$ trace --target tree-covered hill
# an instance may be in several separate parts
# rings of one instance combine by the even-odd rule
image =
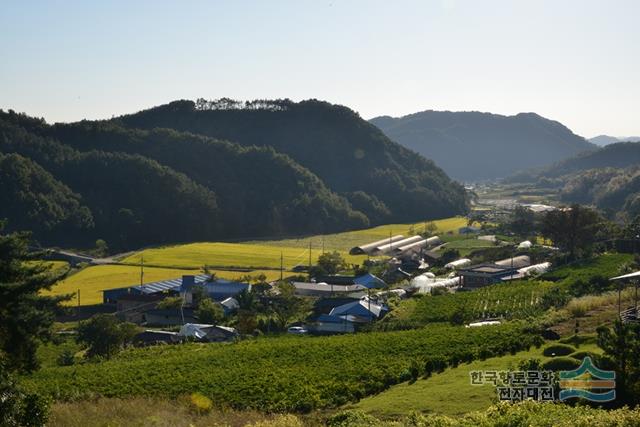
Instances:
[[[640,165],[640,143],[636,142],[622,142],[608,145],[597,150],[582,153],[578,155],[555,163],[547,167],[538,170],[530,171],[526,171],[522,174],[517,175],[515,181],[519,177],[522,181],[531,180],[535,180],[541,178],[555,178],[572,173],[585,171],[591,169],[614,168],[625,168]]]
[[[12,227],[19,229],[31,229],[37,234],[61,238],[63,233],[77,233],[94,227],[93,218],[89,209],[81,203],[79,195],[71,191],[69,187],[54,178],[50,173],[28,158],[15,154],[0,154],[0,217],[7,217],[12,219]]]
[[[640,143],[628,142],[610,144],[598,150],[582,154],[556,163],[548,167],[532,170],[524,171],[509,178],[507,182],[518,183],[528,183],[545,188],[554,188],[558,189],[562,201],[569,203],[580,203],[594,205],[613,216],[620,215],[632,218],[640,214]]]
[[[333,191],[348,197],[368,216],[376,218],[389,211],[388,221],[410,221],[428,217],[442,217],[466,211],[466,196],[463,187],[450,180],[445,173],[431,161],[391,141],[381,132],[348,108],[314,100],[296,103],[286,100],[240,103],[232,100],[200,101],[178,101],[130,115],[117,118],[115,122],[133,128],[169,128],[236,142],[244,146],[272,147],[278,152],[286,154],[316,175]],[[361,190],[370,197],[365,201],[361,194],[353,195]]]
[[[45,230],[18,216],[24,210],[10,196],[8,203],[0,208],[0,217],[9,218],[9,229],[36,228],[36,238],[46,244],[88,246],[101,237],[114,250],[174,242],[330,232],[363,227],[391,220],[418,220],[462,213],[466,208],[465,191],[430,162],[388,140],[376,129],[346,109],[313,101],[311,110],[289,118],[290,109],[198,110],[195,103],[183,101],[139,113],[139,117],[160,117],[153,126],[133,115],[116,120],[49,125],[42,120],[11,112],[0,112],[0,153],[19,154],[32,174],[45,175],[57,190],[42,193],[64,194],[62,207],[41,210],[40,214],[52,216]],[[87,219],[71,228],[65,218],[75,218],[70,201],[74,201]],[[317,173],[294,158],[299,156],[317,168]],[[221,135],[212,135],[207,126],[226,129]],[[300,105],[286,102],[287,107]]]
[[[561,159],[575,155],[580,152],[595,149],[594,145],[572,132],[561,123],[547,119],[533,113],[521,113],[513,116],[476,112],[424,111],[402,117],[396,118],[385,116],[374,118],[370,122],[378,127],[391,139],[433,160],[454,178],[469,181],[475,181],[507,177],[519,170],[551,164]]]

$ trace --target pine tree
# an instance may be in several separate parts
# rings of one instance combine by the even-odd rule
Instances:
[[[38,367],[36,351],[39,342],[51,339],[52,327],[56,315],[62,311],[61,302],[71,297],[69,296],[43,296],[40,291],[49,289],[61,276],[50,272],[50,267],[44,263],[35,261],[34,254],[30,254],[29,249],[30,234],[26,232],[16,232],[9,234],[2,234],[5,223],[0,221],[0,352],[5,360],[7,369],[19,371],[32,371]]]

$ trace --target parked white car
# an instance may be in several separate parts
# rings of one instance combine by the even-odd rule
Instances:
[[[307,334],[308,332],[309,331],[305,328],[301,326],[292,326],[287,329],[287,331],[289,334],[300,335]]]

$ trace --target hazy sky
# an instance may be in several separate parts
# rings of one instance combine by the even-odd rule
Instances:
[[[0,108],[22,111],[54,121],[105,118],[180,99],[232,97],[239,99],[270,98],[317,98],[349,106],[367,118],[385,114],[397,116],[427,109],[476,110],[507,114],[532,111],[562,122],[581,135],[640,135],[640,1],[532,0],[404,1],[400,0],[258,1],[66,1],[2,0],[0,4]]]

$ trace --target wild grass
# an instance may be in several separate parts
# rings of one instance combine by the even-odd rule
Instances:
[[[565,308],[571,315],[574,318],[584,317],[589,312],[603,306],[616,305],[618,302],[618,293],[614,291],[598,295],[589,295],[573,299],[569,301]],[[624,288],[621,294],[621,301],[624,306],[633,300],[636,291],[632,288]]]
[[[420,379],[414,383],[406,382],[396,385],[377,395],[365,398],[356,404],[347,406],[384,418],[397,418],[415,411],[423,413],[431,413],[452,416],[460,416],[470,412],[484,410],[497,401],[495,388],[491,385],[471,386],[469,376],[471,371],[487,371],[518,370],[519,363],[535,357],[542,362],[552,359],[542,354],[542,349],[533,348],[513,355],[508,355],[481,360],[477,360],[467,364],[461,364],[457,367],[447,369],[426,379]],[[600,354],[601,350],[593,343],[580,345],[580,350]]]
[[[190,396],[184,396],[174,400],[167,399],[138,397],[125,399],[111,398],[96,398],[79,401],[53,403],[51,410],[51,418],[48,425],[52,427],[84,427],[88,426],[121,427],[141,427],[145,426],[162,427],[209,427],[226,426],[303,427],[302,418],[293,415],[283,414],[276,414],[270,415],[251,410],[237,411],[229,409],[211,409],[207,411],[198,410],[193,404]]]

